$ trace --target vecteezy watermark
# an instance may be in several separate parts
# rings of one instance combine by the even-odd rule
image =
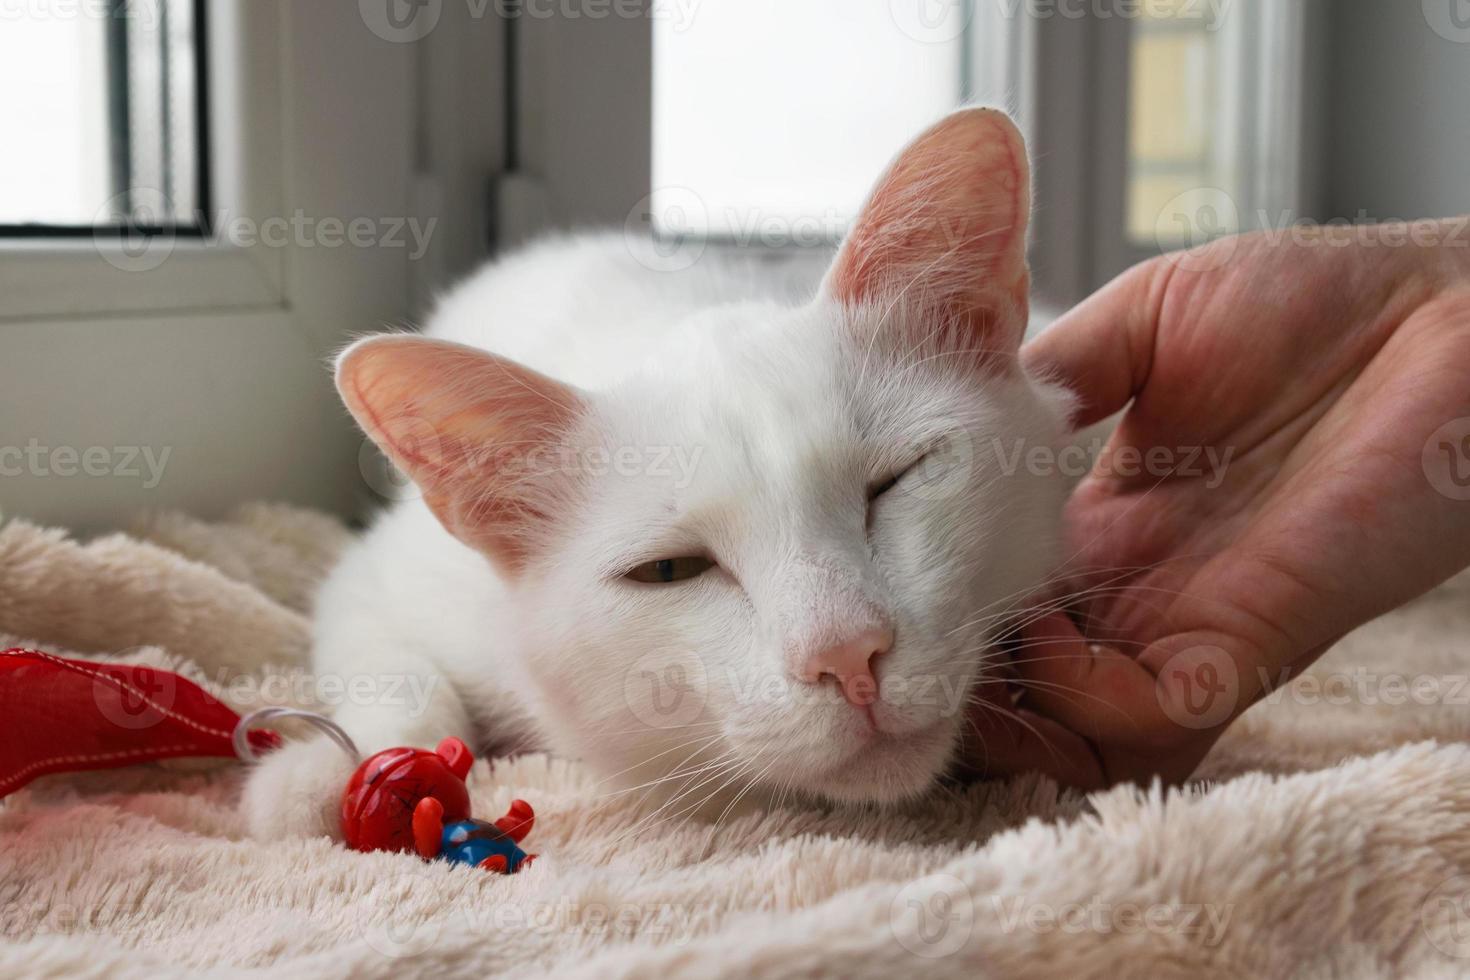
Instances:
[[[41,443],[38,438],[31,438],[24,446],[0,445],[0,478],[15,478],[25,476],[44,479],[105,478],[140,480],[145,491],[155,489],[162,481],[172,453],[172,447],[130,446],[52,446]]]
[[[727,207],[720,212],[729,242],[740,247],[759,246],[769,248],[795,247],[800,248],[818,248],[839,244],[853,223],[853,216],[833,208],[826,208],[820,214],[802,215],[767,213],[758,208],[739,208]]]
[[[818,248],[838,245],[851,226],[854,216],[830,207],[817,214],[800,214],[739,207],[710,208],[701,196],[685,186],[662,186],[637,201],[624,220],[624,233],[628,251],[641,265],[655,271],[677,272],[691,267],[702,257],[711,238],[735,247],[798,248]],[[963,233],[961,228],[940,228],[941,232]]]
[[[686,187],[662,187],[641,198],[627,214],[624,224],[625,245],[630,255],[643,267],[657,272],[679,272],[690,268],[700,260],[708,245],[709,216],[703,200],[697,193]]]
[[[974,931],[975,909],[969,887],[959,878],[951,874],[937,873],[909,882],[896,893],[890,905],[889,927],[898,943],[911,953],[924,959],[938,959],[952,955],[963,947]]]
[[[75,20],[88,19],[100,20],[107,19],[139,22],[151,31],[160,23],[160,8],[163,0],[0,0],[0,22],[9,21]]]
[[[1011,476],[1022,471],[1035,476],[1060,475],[1078,479],[1090,474],[1121,478],[1151,477],[1156,478],[1202,479],[1206,489],[1216,489],[1223,483],[1235,453],[1234,447],[1197,446],[1114,446],[1099,437],[1087,443],[1074,443],[1059,449],[1049,445],[1028,445],[1024,439],[1015,439],[1008,443],[1000,437],[993,437],[988,444],[1003,476]]]
[[[93,218],[93,246],[105,261],[124,272],[148,272],[161,266],[175,250],[177,237],[175,209],[162,193],[152,189],[140,188],[114,195],[99,207]]]
[[[1450,421],[1435,431],[1425,443],[1421,460],[1424,473],[1431,486],[1444,497],[1457,501],[1470,501],[1470,416]]]
[[[841,243],[856,222],[856,214],[830,206],[817,213],[797,213],[788,210],[726,205],[714,207],[689,187],[665,185],[640,198],[625,216],[624,231],[627,250],[640,264],[654,271],[681,272],[698,262],[712,241],[738,248],[750,247],[812,249],[833,248]],[[914,217],[910,231],[931,233],[950,246],[961,247],[990,229],[976,229],[974,216],[946,213]]]
[[[347,674],[296,671],[241,675],[224,668],[202,679],[214,696],[244,710],[273,705],[299,706],[321,711],[344,707],[390,707],[408,719],[422,717],[429,708],[434,692],[443,679],[436,675],[391,672]],[[167,718],[179,695],[179,674],[145,664],[127,666],[125,674],[104,664],[93,676],[92,695],[100,715],[119,728],[134,730],[152,728]]]
[[[999,17],[1009,22],[1025,17],[1033,20],[1068,19],[1125,20],[1159,17],[1175,22],[1203,22],[1209,31],[1219,30],[1236,0],[889,0],[890,13],[894,22],[905,35],[921,43],[942,44],[955,41],[965,34],[978,13],[985,17]]]
[[[425,867],[386,875],[375,883],[360,912],[353,920],[364,943],[380,955],[392,959],[421,955],[433,947],[439,940],[447,924],[441,916],[416,914],[416,909],[422,906],[422,899],[415,901],[415,894],[441,896],[446,889],[463,891],[465,885],[436,872],[440,869]],[[462,895],[460,900],[449,904],[449,908],[464,908],[467,896]]]
[[[1458,959],[1470,959],[1470,875],[1460,874],[1446,879],[1431,891],[1420,908],[1420,924],[1431,944],[1444,955]]]
[[[736,670],[727,671],[727,689],[732,691],[735,703],[766,706],[783,705],[800,708],[821,705],[842,706],[853,700],[861,704],[883,704],[894,708],[913,707],[937,708],[940,717],[954,717],[964,708],[968,700],[965,686],[946,673],[888,674],[880,682],[859,677],[843,685],[829,684],[793,683],[778,674],[766,673],[742,677]]]
[[[641,657],[624,672],[623,687],[624,699],[633,716],[652,729],[680,728],[691,724],[702,716],[709,694],[709,679],[703,661],[697,656],[666,655],[655,651]]]
[[[344,674],[297,671],[236,675],[227,670],[220,670],[210,679],[222,699],[244,707],[283,705],[308,706],[314,710],[347,707],[394,707],[402,717],[421,718],[429,708],[434,692],[442,681],[440,675],[390,672]]]
[[[944,44],[956,41],[965,33],[974,17],[974,5],[966,0],[889,0],[890,15],[901,32],[917,42],[928,44]]]
[[[453,460],[453,466],[464,474],[472,473],[504,485],[556,475],[598,478],[645,478],[681,490],[690,486],[704,455],[704,446],[611,446],[577,447],[555,444],[524,446],[498,444],[452,449],[448,437],[443,437],[427,420],[407,418],[392,421],[393,439],[416,458],[438,462]],[[423,495],[411,478],[389,460],[371,439],[365,439],[359,449],[359,471],[370,488],[385,500],[417,499]]]
[[[100,667],[93,673],[92,695],[99,714],[114,726],[124,730],[137,731],[154,727],[169,717],[178,694],[178,674],[142,664],[125,672]]]
[[[720,671],[711,670],[698,655],[656,651],[643,655],[623,673],[623,698],[633,716],[653,730],[685,727],[700,719],[710,699],[712,687],[717,684],[725,697],[736,706],[801,710],[819,706],[845,708],[850,700],[868,704],[882,704],[894,709],[923,708],[944,719],[961,715],[968,703],[968,688],[959,678],[943,673],[886,674],[880,682],[855,679],[844,685],[797,682],[776,671],[746,671],[732,666]]]
[[[1193,730],[1210,730],[1218,727],[1233,717],[1241,698],[1240,676],[1234,658],[1221,647],[1202,645],[1180,651],[1165,662],[1155,685],[1155,696],[1164,715],[1180,727]]]
[[[1211,31],[1218,29],[1235,4],[1235,0],[976,0],[981,4],[989,4],[1009,20],[1024,16],[1034,19],[1061,18],[1065,19],[1130,20],[1149,18],[1166,19],[1172,22],[1204,22]]]
[[[1341,248],[1351,246],[1366,248],[1436,247],[1470,248],[1470,216],[1445,219],[1423,219],[1411,221],[1394,218],[1376,219],[1365,210],[1359,210],[1353,218],[1341,217],[1320,221],[1282,213],[1272,216],[1263,209],[1256,212],[1256,220],[1264,239],[1272,245],[1289,244],[1306,247]]]
[[[468,17],[477,20],[490,16],[506,19],[520,17],[537,20],[558,19],[570,21],[586,20],[597,21],[612,19],[629,20],[642,19],[671,21],[674,32],[681,33],[692,25],[700,0],[447,0],[463,3]],[[409,43],[421,40],[435,30],[442,17],[446,0],[358,0],[361,20],[375,36],[391,43]]]
[[[1358,705],[1372,707],[1470,706],[1470,674],[1411,674],[1375,671],[1363,666],[1331,672],[1316,670],[1294,676],[1289,668],[1271,669],[1261,666],[1254,669],[1261,700],[1273,706],[1284,702],[1306,707]],[[1220,647],[1204,645],[1183,650],[1169,659],[1160,672],[1155,689],[1160,708],[1169,719],[1185,729],[1211,730],[1229,721],[1243,702],[1239,671],[1233,657]]]
[[[929,443],[927,450],[908,472],[901,476],[892,491],[924,501],[939,501],[952,499],[971,485],[976,466],[976,453],[975,438],[969,430],[956,426]]]
[[[1002,930],[1007,933],[1023,931],[1039,934],[1062,933],[1066,934],[1179,935],[1190,937],[1206,948],[1214,948],[1222,942],[1233,913],[1233,904],[1219,905],[1207,903],[1158,903],[1114,902],[1095,897],[1085,902],[1048,903],[1030,902],[1022,897],[993,896],[991,901]]]
[[[1354,705],[1398,707],[1411,705],[1421,707],[1436,705],[1470,706],[1470,674],[1423,674],[1413,675],[1391,672],[1380,673],[1360,666],[1350,670],[1325,673],[1314,671],[1291,680],[1289,668],[1282,668],[1274,675],[1266,668],[1258,668],[1257,672],[1265,702],[1275,705],[1284,701],[1307,706],[1327,705],[1332,706]]]
[[[1421,0],[1425,20],[1434,32],[1447,40],[1462,44],[1470,44],[1470,0]]]
[[[111,899],[94,903],[80,903],[56,899],[49,895],[44,898],[0,900],[0,939],[15,942],[47,936],[75,936],[79,934],[102,934],[126,930],[128,922],[136,922],[141,913],[138,906],[141,900],[120,897],[126,888],[109,892]],[[0,871],[7,870],[0,863]]]
[[[1293,212],[1243,211],[1228,191],[1209,186],[1186,190],[1166,203],[1155,220],[1155,243],[1171,263],[1186,271],[1203,272],[1222,267],[1234,257],[1240,243],[1235,233],[1254,228],[1268,245],[1339,248],[1351,246],[1366,248],[1438,247],[1470,248],[1470,216],[1447,219],[1406,220],[1374,217],[1362,209],[1352,217],[1337,217],[1322,221],[1298,216]]]
[[[1161,251],[1169,251],[1171,262],[1185,270],[1199,272],[1208,271],[1226,264],[1234,254],[1237,242],[1228,237],[1241,229],[1239,208],[1231,195],[1223,189],[1215,187],[1201,187],[1184,191],[1168,201],[1160,211],[1155,222],[1155,241]]]
[[[196,240],[207,247],[330,249],[346,248],[407,249],[409,261],[419,261],[427,252],[438,223],[438,217],[388,216],[317,216],[298,208],[288,215],[258,217],[240,216],[222,208],[211,213],[200,211],[181,218],[160,194],[137,190],[110,199],[97,211],[93,240],[96,251],[110,264],[126,272],[147,272],[159,267],[175,252],[182,227],[206,229]]]

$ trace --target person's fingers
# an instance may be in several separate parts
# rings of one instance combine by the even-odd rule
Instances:
[[[1156,677],[1132,658],[1111,647],[1087,641],[1067,614],[1058,611],[1028,626],[1011,660],[1020,685],[1030,706],[1089,739],[1104,743],[1135,744],[1157,728],[1160,711],[1155,692]]]
[[[1120,411],[1145,383],[1151,366],[1153,342],[1168,266],[1158,259],[1131,268],[1063,316],[1024,347],[1020,355],[1027,369],[1067,387],[1081,399],[1074,423],[1080,429]]]
[[[968,769],[990,777],[1039,772],[1064,785],[1088,790],[1102,788],[1108,781],[1097,755],[1088,742],[1056,721],[1026,709],[1015,707],[1004,683],[992,682],[982,686],[967,715],[963,764]]]
[[[1065,614],[1057,613],[1029,626],[1012,661],[1029,706],[1107,750],[1164,756],[1174,750],[1197,755],[1270,684],[1269,670],[1263,679],[1261,665],[1275,660],[1232,637],[1220,633],[1185,632],[1161,639],[1134,658],[1111,647],[1087,641]]]

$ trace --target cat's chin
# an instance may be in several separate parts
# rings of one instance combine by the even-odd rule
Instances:
[[[881,735],[859,748],[839,765],[819,772],[806,774],[799,784],[811,793],[837,803],[897,803],[921,795],[929,790],[944,771],[951,757],[956,739],[955,726],[949,719],[941,719],[926,728],[900,735]]]

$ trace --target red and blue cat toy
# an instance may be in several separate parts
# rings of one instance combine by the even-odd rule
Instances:
[[[506,814],[492,823],[471,818],[468,793],[464,780],[474,758],[462,740],[452,737],[442,740],[433,752],[410,748],[389,748],[366,759],[354,773],[342,800],[341,827],[346,844],[356,850],[414,851],[426,859],[439,858],[510,875],[529,865],[535,857],[518,846],[535,824],[532,808],[522,800],[514,800]]]
[[[186,677],[148,666],[63,658],[34,649],[14,648],[0,652],[0,799],[42,775],[125,766],[159,759],[192,756],[232,757],[247,761],[282,744],[275,732],[251,729],[257,721],[292,718],[317,726],[355,760],[360,756],[346,732],[327,718],[300,709],[264,707],[243,718]],[[528,866],[534,858],[518,847],[535,822],[531,806],[515,799],[505,816],[491,823],[472,819],[465,778],[474,760],[469,748],[458,738],[446,738],[432,751],[403,747],[379,752],[357,766],[342,800],[341,827],[347,845],[357,850],[408,851],[509,874]]]

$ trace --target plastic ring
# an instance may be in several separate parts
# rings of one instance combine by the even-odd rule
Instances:
[[[302,720],[321,730],[349,755],[356,762],[360,760],[360,753],[353,741],[341,727],[322,715],[302,709],[275,706],[258,709],[240,718],[232,734],[232,743],[237,756],[247,762],[257,761],[258,757],[250,745],[248,735],[251,728],[259,724],[273,719],[290,718]]]

